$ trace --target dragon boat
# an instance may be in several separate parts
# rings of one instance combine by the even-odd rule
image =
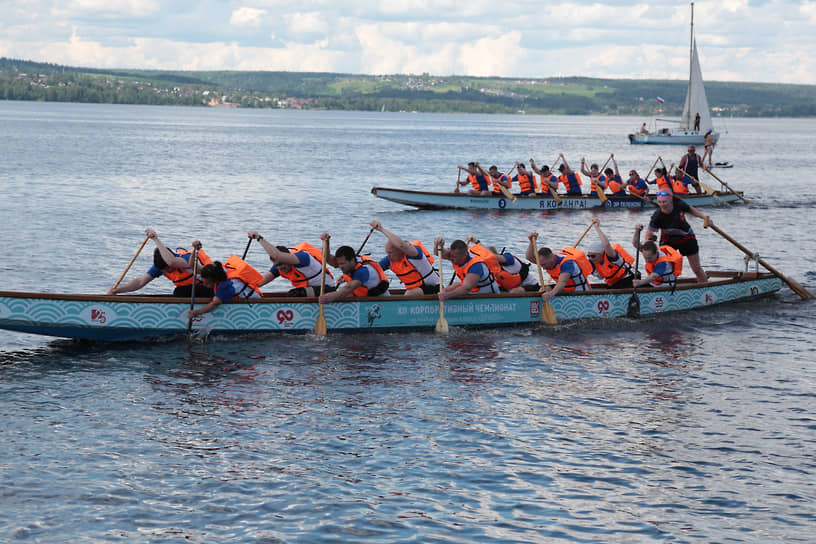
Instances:
[[[181,337],[187,335],[190,300],[166,295],[100,295],[0,292],[0,329],[57,337],[98,341],[126,341]],[[263,298],[225,304],[195,320],[192,325],[195,334],[202,337],[278,333],[311,333],[314,329],[320,306],[316,298],[291,298],[279,293],[265,293]],[[705,308],[725,303],[755,300],[781,290],[782,281],[771,273],[725,272],[709,272],[709,281],[701,284],[689,279],[681,279],[675,288],[637,288],[641,315],[646,316]],[[392,296],[358,298],[323,305],[328,333],[375,331],[433,331],[440,314],[440,303],[434,295],[404,297],[401,290],[392,290]],[[451,327],[541,326],[542,301],[537,293],[474,295],[445,301],[444,316]],[[633,290],[605,290],[600,285],[587,292],[558,294],[549,301],[559,322],[589,319],[625,318]],[[205,304],[208,299],[196,299],[196,304]]]
[[[451,192],[432,192],[380,187],[375,187],[370,190],[374,196],[397,203],[427,210],[441,209],[532,210],[600,210],[633,209],[654,207],[654,196],[646,199],[633,196],[608,196],[606,202],[602,203],[596,194],[574,195],[559,195],[560,203],[550,195],[542,196],[518,196],[513,200],[503,196],[482,196]],[[691,194],[681,197],[690,205],[696,207],[724,205],[742,201],[742,192],[713,191],[713,194]]]

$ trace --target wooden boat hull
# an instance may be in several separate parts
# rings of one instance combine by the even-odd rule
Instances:
[[[561,205],[550,196],[518,196],[515,201],[499,196],[475,196],[464,193],[444,193],[373,187],[370,192],[379,198],[422,209],[476,209],[499,210],[554,210],[567,209],[572,210],[591,209],[595,210],[604,209],[612,210],[625,209],[652,208],[652,204],[633,196],[618,197],[609,196],[606,203],[602,205],[597,195],[588,195],[574,196],[560,195]],[[689,195],[683,198],[691,205],[697,207],[722,205],[741,201],[739,197],[733,193],[716,191],[713,195]]]
[[[0,292],[0,329],[50,336],[103,341],[129,341],[186,335],[189,300],[161,295],[85,295]],[[313,332],[319,306],[315,298],[291,298],[266,294],[258,301],[225,304],[194,322],[197,335],[223,335]],[[371,297],[324,305],[327,328],[330,333],[393,330],[410,331],[433,330],[439,316],[439,302],[434,296],[408,297],[396,295],[388,297]],[[649,288],[638,291],[642,315],[689,310],[728,302],[755,299],[778,291],[782,285],[779,279],[769,274],[743,276],[735,272],[722,272],[704,285],[684,280],[675,291]],[[535,292],[521,295],[506,294],[473,296],[445,301],[445,317],[451,327],[533,326],[540,323],[541,299]],[[593,318],[617,318],[626,316],[631,291],[597,289],[591,292],[556,296],[550,301],[560,322]]]

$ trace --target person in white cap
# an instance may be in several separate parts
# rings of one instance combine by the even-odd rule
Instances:
[[[599,239],[591,244],[586,252],[586,256],[593,265],[594,269],[593,275],[600,277],[610,289],[619,289],[632,288],[636,273],[634,269],[634,258],[619,244],[612,245],[599,226],[599,219],[595,218],[592,222]]]

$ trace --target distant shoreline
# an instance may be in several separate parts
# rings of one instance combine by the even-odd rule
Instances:
[[[148,105],[176,105],[206,107],[261,108],[384,112],[544,114],[656,117],[680,117],[687,85],[682,80],[620,80],[574,77],[564,78],[491,78],[463,76],[401,75],[366,75],[294,72],[179,71],[94,69],[0,58],[0,99],[7,100]],[[780,117],[801,118],[816,117],[816,85],[716,82],[705,82],[713,117]]]

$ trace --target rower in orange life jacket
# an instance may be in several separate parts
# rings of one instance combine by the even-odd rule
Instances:
[[[480,258],[487,266],[502,291],[514,293],[520,293],[539,290],[538,282],[535,276],[529,273],[529,264],[523,262],[517,257],[509,252],[498,253],[494,247],[486,247],[476,242],[468,247],[470,253]],[[473,241],[473,237],[469,234],[467,242]]]
[[[581,165],[581,172],[590,178],[591,182],[590,189],[590,194],[597,194],[599,185],[602,192],[606,187],[606,177],[600,173],[598,165],[594,163],[591,165],[589,170],[587,170],[585,161],[582,158]]]
[[[541,266],[556,282],[555,286],[542,294],[542,300],[548,301],[554,296],[563,291],[589,291],[590,287],[587,277],[592,271],[592,265],[588,260],[583,252],[575,248],[565,247],[561,252],[553,253],[548,247],[540,247],[538,251],[538,260]],[[532,232],[527,235],[530,242],[525,256],[531,263],[536,261],[535,250],[538,232]]]
[[[540,176],[540,183],[537,195],[550,195],[550,189],[557,192],[558,186],[558,179],[550,170],[548,165],[542,165],[540,169],[537,167],[533,158],[531,158],[530,161],[531,167],[534,172]]]
[[[265,250],[274,264],[269,271],[264,274],[259,286],[265,285],[278,277],[283,277],[289,280],[293,287],[288,292],[288,296],[317,296],[320,292],[321,281],[325,282],[324,291],[329,292],[333,291],[337,285],[330,271],[326,270],[325,279],[322,278],[322,252],[316,247],[306,242],[297,243],[291,250],[285,246],[275,246],[267,241],[255,231],[248,231],[248,237],[258,241]]]
[[[620,175],[617,163],[613,155],[610,157],[614,170],[611,168],[607,168],[603,171],[606,177],[606,188],[608,189],[612,196],[627,196],[626,187]]]
[[[586,253],[587,258],[594,268],[594,274],[602,279],[610,289],[632,288],[636,273],[633,266],[635,259],[618,244],[611,245],[608,239],[599,226],[600,221],[596,217],[592,222],[598,236],[599,240],[590,245]]]
[[[387,236],[385,246],[386,256],[379,261],[380,268],[384,271],[390,269],[405,286],[405,296],[412,296],[426,294],[435,294],[439,292],[440,284],[438,272],[433,266],[434,258],[419,239],[409,243],[387,229],[377,220],[373,220],[370,224],[372,228]]]
[[[676,286],[676,282],[682,273],[682,267],[683,257],[681,253],[670,246],[666,245],[658,247],[653,241],[647,241],[641,245],[641,251],[645,260],[646,277],[635,282],[636,286],[648,284],[655,286],[660,286],[667,285],[673,288]]]
[[[693,180],[689,177],[683,175],[680,169],[676,169],[675,175],[672,179],[672,190],[675,195],[682,196],[687,196],[689,192],[688,186],[693,184]]]
[[[516,162],[517,174],[511,180],[519,183],[520,195],[525,196],[534,195],[536,192],[536,188],[534,176],[526,170],[525,164],[520,162]]]
[[[467,172],[467,177],[465,181],[459,182],[459,185],[467,185],[469,182],[473,188],[469,190],[469,194],[478,195],[489,191],[487,177],[480,173],[476,167],[475,162],[470,162],[467,167],[458,166],[458,169]]]
[[[263,278],[262,274],[236,255],[231,255],[223,264],[217,261],[205,266],[201,272],[202,283],[214,290],[214,294],[210,302],[204,306],[190,310],[187,314],[191,319],[214,310],[221,304],[229,302],[235,299],[243,300],[258,298],[262,296],[258,287]]]
[[[656,183],[658,187],[658,191],[672,191],[671,183],[668,177],[665,169],[661,168],[655,168],[655,180],[652,181],[646,180],[648,184],[654,184]]]
[[[629,177],[626,183],[626,188],[630,194],[631,194],[643,197],[649,192],[648,184],[639,176],[636,170],[631,170],[629,173]]]
[[[505,187],[508,191],[512,189],[512,181],[508,175],[500,172],[499,173],[497,166],[493,165],[489,169],[488,173],[493,185],[492,186],[492,194],[495,196],[503,195],[503,193],[499,187],[500,185]]]
[[[328,263],[340,269],[343,273],[344,282],[336,291],[325,294],[319,297],[319,303],[329,303],[349,297],[382,296],[388,296],[389,280],[377,262],[366,256],[357,256],[355,250],[349,246],[340,246],[333,255],[329,256]],[[324,240],[330,239],[328,233],[323,233],[320,238]]]
[[[580,176],[570,168],[562,152],[559,157],[563,163],[558,167],[561,174],[559,177],[559,181],[564,185],[567,195],[580,195],[582,182]]]
[[[500,289],[487,264],[478,256],[469,251],[465,242],[461,240],[456,240],[451,244],[450,249],[441,249],[445,241],[437,237],[434,242],[435,251],[439,247],[443,258],[451,260],[454,271],[460,282],[443,288],[439,295],[439,299],[443,301],[452,298],[462,297],[469,294],[498,293]]]
[[[179,250],[175,253],[167,248],[158,237],[154,229],[147,228],[145,233],[149,239],[153,239],[156,245],[153,258],[153,266],[144,274],[131,280],[123,285],[112,287],[106,293],[110,295],[131,292],[140,289],[156,278],[164,276],[173,281],[175,287],[173,295],[177,297],[190,297],[192,292],[193,278],[191,259],[193,250]],[[197,270],[212,262],[203,250],[199,250]],[[196,292],[202,296],[212,296],[212,291],[207,289],[198,281],[196,285]],[[194,246],[200,245],[198,241],[193,241]]]

